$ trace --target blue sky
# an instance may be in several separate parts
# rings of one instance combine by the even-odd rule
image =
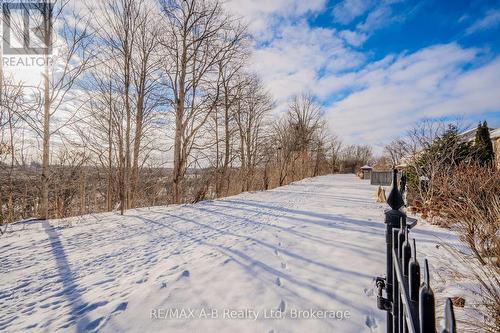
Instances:
[[[492,127],[500,127],[500,1],[482,1],[350,0],[337,1],[315,0],[233,0],[228,3],[230,10],[247,20],[255,42],[251,62],[253,70],[259,73],[278,103],[278,112],[283,111],[290,96],[305,91],[314,94],[323,105],[330,129],[352,143],[367,143],[379,148],[407,130],[419,120],[431,118],[447,119],[462,118],[465,125],[472,125],[485,118]]]

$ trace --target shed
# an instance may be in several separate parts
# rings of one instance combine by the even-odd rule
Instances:
[[[368,181],[371,177],[371,173],[373,168],[367,165],[365,165],[360,168],[362,173],[362,179],[368,179]]]

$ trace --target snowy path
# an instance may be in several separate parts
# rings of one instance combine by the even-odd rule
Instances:
[[[74,331],[126,332],[383,332],[386,314],[377,309],[372,277],[382,274],[385,266],[383,210],[385,206],[374,202],[375,188],[351,175],[335,175],[309,179],[266,192],[246,193],[221,200],[203,202],[198,204],[130,210],[125,217],[109,213],[56,221],[25,224],[25,230],[10,233],[0,239],[0,332],[32,331],[39,332]],[[430,226],[422,226],[419,236],[423,245],[419,251],[432,253],[439,237],[447,237],[446,233]],[[293,312],[311,309],[338,311],[337,318],[291,319]],[[191,309],[195,318],[168,319],[169,309],[187,309],[178,313],[189,317]],[[200,318],[202,309],[217,309],[217,319]],[[229,314],[246,315],[245,319],[228,319]],[[248,318],[253,315],[244,309],[258,312],[258,318]],[[283,318],[279,318],[278,308],[284,312]]]

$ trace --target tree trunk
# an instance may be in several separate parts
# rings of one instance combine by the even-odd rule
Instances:
[[[107,211],[112,211],[113,207],[112,203],[113,197],[113,169],[112,156],[113,152],[112,125],[112,110],[111,105],[109,109],[108,130],[108,175],[107,192],[106,197],[107,195]]]
[[[49,186],[49,179],[50,135],[50,115],[49,76],[48,49],[45,54],[45,71],[43,76],[44,84],[44,106],[43,129],[43,143],[42,162],[41,185],[41,204],[39,218],[44,220],[48,218]]]
[[[139,101],[137,106],[136,125],[134,140],[133,160],[132,171],[131,194],[130,202],[132,207],[134,207],[136,203],[137,190],[139,175],[139,154],[141,145],[143,122],[143,98],[139,96]]]
[[[130,208],[130,185],[129,187],[130,179],[131,160],[130,147],[131,120],[130,95],[130,60],[128,57],[125,61],[125,98],[126,120],[125,143],[125,166],[123,184],[124,198],[124,202],[123,206],[127,209]]]
[[[181,154],[182,136],[182,115],[184,107],[184,94],[181,92],[177,102],[176,113],[176,129],[175,133],[174,156],[173,181],[173,203],[179,204],[181,199],[180,197],[182,188],[181,187],[181,170],[182,158]]]
[[[221,181],[223,182],[223,186],[225,186],[225,191],[227,197],[228,194],[229,180],[227,179],[228,175],[228,171],[230,152],[230,136],[229,121],[230,121],[229,117],[228,92],[225,88],[225,96],[224,119],[224,134],[225,152],[224,160],[223,169],[221,177]]]
[[[221,185],[220,168],[219,161],[220,149],[219,144],[218,121],[218,115],[216,111],[215,113],[214,121],[215,123],[215,140],[216,146],[215,177],[215,186],[216,196],[218,199],[221,195]]]
[[[246,189],[246,185],[247,185],[245,180],[246,172],[246,159],[245,142],[244,137],[241,133],[240,136],[240,141],[241,169],[241,180],[242,184],[241,186],[241,190],[243,193]]]
[[[183,170],[184,166],[183,145],[185,144],[183,141],[183,120],[185,97],[185,84],[187,60],[187,48],[185,36],[184,36],[181,61],[181,68],[178,83],[178,92],[176,102],[176,127],[175,132],[174,155],[173,182],[173,203],[178,204],[181,202],[182,186],[182,182],[184,174]]]

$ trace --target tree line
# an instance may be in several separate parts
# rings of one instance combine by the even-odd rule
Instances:
[[[45,219],[116,210],[123,214],[129,208],[166,204],[190,202],[236,194],[245,191],[268,189],[308,177],[335,172],[351,172],[372,158],[371,147],[359,145],[344,145],[340,139],[328,131],[321,106],[311,94],[303,93],[291,98],[286,111],[276,113],[276,103],[259,76],[248,69],[252,40],[241,20],[226,11],[221,2],[214,0],[105,0],[97,2],[59,0],[42,2],[41,12],[51,11],[52,23],[43,19],[43,15],[33,15],[33,20],[39,20],[39,35],[50,48],[43,55],[47,65],[43,67],[39,84],[29,85],[6,73],[0,64],[0,224],[30,217]]]

